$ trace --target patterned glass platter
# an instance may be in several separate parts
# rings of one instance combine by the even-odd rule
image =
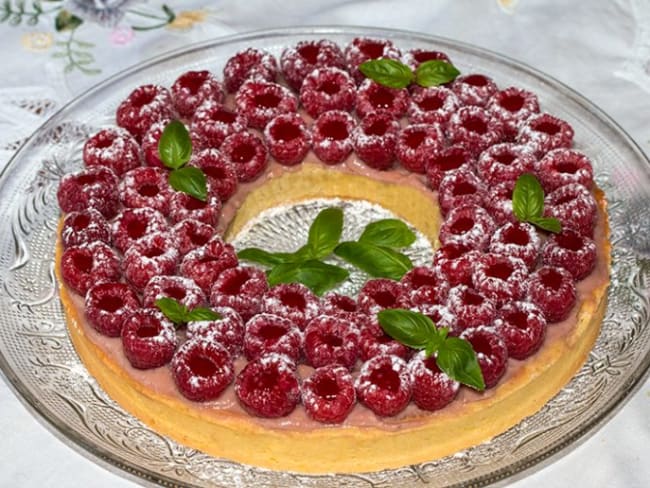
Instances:
[[[650,203],[650,163],[629,137],[602,112],[572,90],[545,75],[509,59],[478,48],[425,35],[391,30],[324,27],[267,31],[217,39],[165,55],[107,80],[67,105],[38,130],[15,155],[0,179],[0,322],[0,367],[10,385],[45,423],[98,462],[145,483],[191,486],[329,486],[335,483],[346,486],[440,486],[483,485],[498,482],[544,465],[601,426],[640,384],[650,366],[650,227],[646,216]],[[317,476],[269,471],[214,458],[174,442],[156,433],[125,412],[105,394],[81,364],[69,340],[54,275],[54,247],[59,212],[55,194],[61,175],[81,167],[81,150],[86,138],[101,127],[113,124],[115,108],[136,86],[147,83],[171,84],[181,72],[193,69],[209,69],[219,74],[230,55],[249,47],[266,48],[278,57],[283,48],[301,40],[327,38],[343,46],[356,36],[387,38],[404,50],[417,47],[445,51],[462,72],[484,72],[502,86],[516,85],[537,93],[543,109],[569,122],[575,129],[576,147],[592,157],[597,183],[606,193],[612,227],[613,265],[608,308],[597,343],[585,364],[569,384],[537,413],[489,442],[436,461],[381,472]]]

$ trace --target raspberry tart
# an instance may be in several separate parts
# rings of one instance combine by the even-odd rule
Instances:
[[[589,155],[576,150],[572,126],[545,110],[535,94],[518,87],[500,86],[498,74],[458,73],[446,53],[418,49],[403,51],[387,39],[356,38],[344,47],[325,39],[287,46],[280,58],[253,47],[233,54],[220,72],[205,69],[183,73],[167,85],[138,86],[117,108],[114,127],[96,132],[84,146],[84,169],[62,178],[57,197],[63,213],[57,246],[57,273],[71,340],[87,369],[117,403],[160,433],[212,455],[259,467],[307,473],[364,472],[398,467],[440,458],[491,439],[539,410],[575,375],[594,345],[605,310],[611,260],[605,194],[595,185]],[[314,200],[332,202],[311,225],[306,246],[286,252],[237,248],[238,237],[269,212]],[[442,341],[464,345],[480,382],[463,382],[445,362],[443,350],[421,346],[391,331],[382,318],[398,313],[417,314]],[[356,241],[339,242],[348,216],[336,206],[341,202],[367,202],[396,217],[368,224]],[[406,81],[380,79],[368,68],[387,61],[418,74],[434,63],[450,76],[433,84],[414,75]],[[349,276],[341,261],[361,269],[366,280],[357,293],[345,295],[336,287]],[[426,261],[414,263],[404,254],[418,234],[432,250]],[[536,194],[535,211],[522,210],[522,194]],[[174,136],[182,143],[167,151]],[[288,243],[298,238],[283,231]]]

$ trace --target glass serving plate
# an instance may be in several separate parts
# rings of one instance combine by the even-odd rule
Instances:
[[[164,55],[109,79],[68,104],[39,129],[18,151],[0,179],[0,322],[0,367],[10,385],[37,416],[62,437],[102,464],[145,483],[191,486],[329,486],[334,483],[347,486],[425,486],[483,485],[521,476],[566,452],[607,420],[639,385],[650,365],[650,238],[646,213],[650,203],[650,164],[639,148],[608,116],[572,90],[532,68],[480,48],[421,34],[366,28],[312,27],[266,31],[216,39]],[[80,362],[68,338],[54,275],[54,247],[59,210],[55,197],[59,179],[65,173],[81,167],[81,149],[86,138],[101,127],[113,124],[116,105],[138,85],[148,83],[170,84],[182,71],[207,68],[219,74],[229,56],[251,46],[266,49],[279,56],[283,48],[305,39],[329,38],[342,46],[358,35],[390,39],[404,50],[417,47],[445,51],[462,72],[483,72],[494,78],[499,86],[516,85],[537,93],[543,110],[566,120],[574,127],[576,147],[591,156],[598,184],[607,194],[612,229],[613,265],[608,309],[599,338],[587,361],[570,383],[538,412],[493,440],[439,460],[374,473],[315,476],[264,470],[209,456],[159,435],[120,408],[99,387]]]

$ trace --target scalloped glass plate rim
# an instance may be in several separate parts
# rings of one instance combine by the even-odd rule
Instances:
[[[54,114],[23,143],[0,174],[0,192],[4,191],[7,183],[26,149],[35,138],[56,121],[93,95],[115,83],[161,63],[172,61],[176,56],[196,53],[209,48],[216,48],[243,41],[251,41],[251,45],[269,39],[300,35],[306,37],[348,36],[353,37],[358,35],[403,38],[442,48],[459,49],[530,75],[560,93],[564,98],[569,99],[581,109],[595,117],[619,138],[643,166],[646,176],[650,175],[650,162],[641,149],[621,127],[608,115],[584,97],[566,85],[538,70],[516,60],[489,50],[466,43],[426,34],[404,30],[354,26],[309,26],[259,30],[226,36],[197,43],[156,56],[145,62],[117,73],[86,91],[66,104]],[[112,471],[139,482],[160,483],[174,486],[182,481],[165,476],[121,458],[109,450],[95,443],[90,442],[55,415],[30,391],[11,367],[4,355],[0,353],[0,370],[4,379],[19,399],[37,419],[58,437],[79,452]],[[624,384],[619,385],[617,397],[612,399],[591,421],[567,432],[562,441],[547,445],[544,449],[524,458],[515,460],[508,466],[472,479],[473,483],[480,485],[517,479],[548,464],[575,447],[592,435],[620,409],[650,374],[650,350],[645,355],[628,377]]]

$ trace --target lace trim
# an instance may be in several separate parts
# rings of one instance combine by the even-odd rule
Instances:
[[[631,53],[622,65],[620,69],[613,72],[617,76],[623,78],[635,83],[644,90],[650,92],[650,4],[645,0],[631,0],[631,8],[636,24],[635,38]]]

